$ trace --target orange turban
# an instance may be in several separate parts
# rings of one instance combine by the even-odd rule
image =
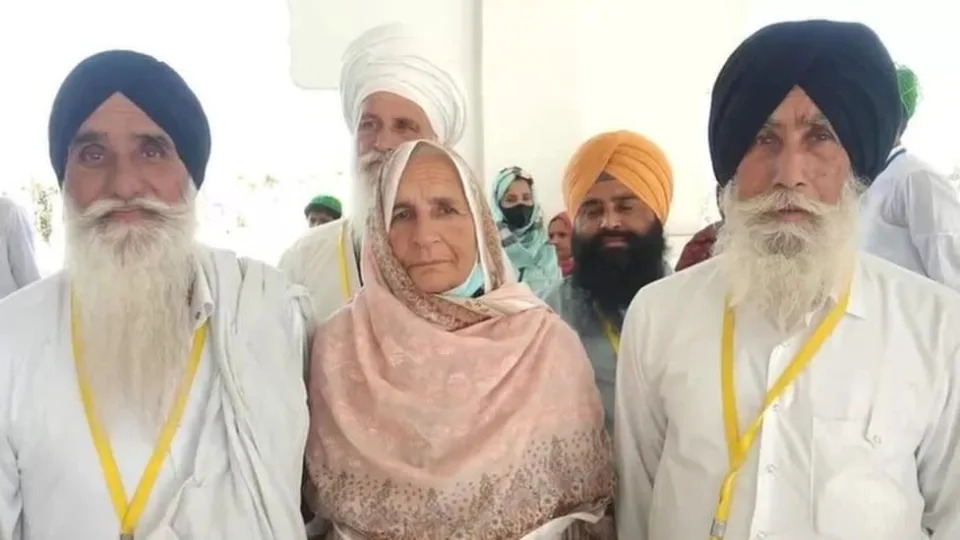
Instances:
[[[628,187],[650,208],[662,224],[666,223],[672,198],[673,176],[671,167],[664,152],[650,140],[638,134],[628,131],[618,131],[600,134],[590,139],[579,148],[567,166],[562,183],[562,191],[568,212],[574,219],[587,193],[601,174],[605,172]]]

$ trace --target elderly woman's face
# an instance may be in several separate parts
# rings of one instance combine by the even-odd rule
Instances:
[[[434,150],[421,150],[414,153],[402,174],[391,216],[388,238],[393,252],[418,288],[426,293],[442,293],[456,287],[468,278],[478,257],[475,228],[457,170],[450,158]]]

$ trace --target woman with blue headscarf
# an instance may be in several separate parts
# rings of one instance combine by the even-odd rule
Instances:
[[[555,248],[550,244],[541,209],[535,197],[533,178],[519,167],[511,167],[500,170],[493,184],[491,206],[499,231],[501,243],[516,272],[519,281],[526,283],[536,294],[546,290],[561,281],[561,274]]]

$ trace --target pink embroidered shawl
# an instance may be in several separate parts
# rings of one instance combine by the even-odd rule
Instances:
[[[576,334],[520,284],[506,282],[503,256],[490,212],[474,180],[458,156],[446,151],[458,168],[476,222],[487,293],[478,299],[460,300],[418,291],[387,245],[384,199],[392,200],[403,168],[418,143],[401,146],[385,165],[362,252],[363,287],[352,302],[319,327],[313,341],[309,387],[311,422],[306,458],[318,513],[355,537],[367,540],[492,539],[517,540],[550,520],[575,512],[601,510],[610,504],[613,487],[610,443],[604,432],[602,405],[587,356]]]

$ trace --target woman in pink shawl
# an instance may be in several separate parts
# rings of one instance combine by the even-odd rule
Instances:
[[[588,359],[578,337],[524,285],[509,281],[495,223],[475,180],[459,156],[427,141],[413,141],[398,148],[383,165],[362,251],[363,287],[353,301],[317,328],[312,348],[309,385],[311,420],[307,456],[312,508],[332,526],[327,538],[357,540],[535,539],[614,538],[608,519],[602,519],[612,499],[611,449],[603,425],[603,410]]]

